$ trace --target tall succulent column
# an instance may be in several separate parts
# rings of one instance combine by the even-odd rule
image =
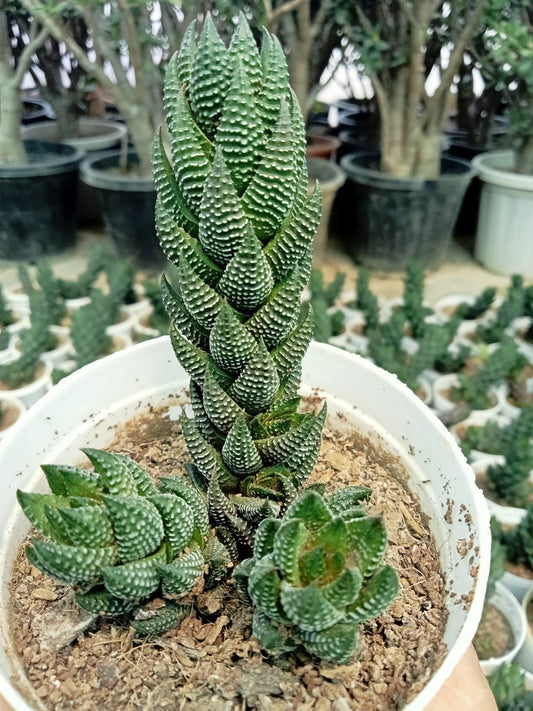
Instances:
[[[193,463],[189,468],[190,478],[207,493],[212,522],[240,546],[251,548],[256,523],[293,498],[310,473],[317,459],[326,408],[315,414],[298,412],[301,363],[313,333],[313,314],[308,306],[301,307],[300,296],[310,274],[313,238],[320,217],[321,200],[318,188],[308,197],[304,123],[296,98],[289,85],[287,67],[278,39],[264,31],[260,52],[243,15],[227,49],[208,15],[197,41],[194,26],[188,28],[180,51],[168,67],[165,89],[166,129],[155,137],[153,161],[157,189],[156,218],[158,234],[165,255],[178,267],[175,289],[164,279],[162,283],[163,300],[171,319],[171,339],[177,358],[191,377],[190,389],[194,418],[183,417],[182,428]]]

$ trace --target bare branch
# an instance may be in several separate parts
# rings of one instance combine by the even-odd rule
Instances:
[[[311,25],[310,31],[311,39],[314,40],[317,38],[326,20],[327,15],[331,7],[331,0],[323,0],[319,8]]]
[[[15,85],[20,85],[31,64],[33,55],[44,43],[49,34],[46,27],[41,27],[40,31],[31,39],[22,52],[19,58],[18,64],[13,76],[13,81]]]
[[[301,5],[304,0],[288,0],[287,2],[273,10],[267,15],[265,24],[268,28],[281,17]]]

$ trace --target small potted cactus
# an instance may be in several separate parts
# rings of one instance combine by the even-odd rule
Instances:
[[[430,534],[404,510],[417,536],[434,538],[446,579],[453,577],[453,595],[466,604],[447,598],[442,642],[450,651],[416,688],[409,682],[405,688],[406,710],[423,711],[470,643],[480,615],[488,567],[488,519],[471,473],[447,431],[397,379],[359,358],[312,341],[313,310],[300,299],[311,272],[313,235],[320,218],[320,189],[308,196],[303,118],[289,85],[283,51],[275,38],[264,31],[260,53],[243,16],[227,49],[208,16],[197,40],[194,25],[187,30],[180,53],[169,65],[165,92],[169,153],[159,132],[154,140],[157,230],[166,257],[177,266],[175,284],[162,280],[162,298],[171,319],[170,338],[155,339],[86,366],[63,381],[28,415],[42,423],[29,448],[22,444],[22,427],[0,451],[0,464],[10,477],[17,460],[20,505],[39,534],[26,550],[30,562],[39,572],[74,586],[80,604],[90,615],[121,616],[136,635],[158,636],[182,623],[184,604],[189,617],[199,606],[214,614],[200,594],[224,584],[229,614],[239,592],[246,612],[241,623],[255,635],[250,652],[257,662],[260,648],[276,666],[261,659],[260,674],[315,672],[325,664],[335,673],[363,650],[366,632],[379,633],[383,622],[391,632],[402,605],[378,622],[374,619],[394,601],[403,582],[395,570],[413,562],[390,559],[383,514],[370,514],[369,489],[353,483],[326,491],[324,481],[308,481],[318,458],[326,412],[326,394],[339,421],[358,422],[363,437],[374,431],[376,452],[392,458],[394,471],[409,487],[435,525]],[[95,448],[111,444],[114,425],[144,407],[156,407],[185,386],[188,378],[191,409],[181,412],[180,429],[189,454],[183,477],[164,476],[156,484],[135,461]],[[29,527],[17,510],[14,514],[12,488],[0,507],[16,524],[7,549],[0,552],[7,567]],[[17,708],[22,708],[20,696],[7,684],[1,668],[0,691]],[[72,466],[81,445],[96,471]],[[33,480],[37,463],[43,464],[46,480]],[[73,397],[76,419],[64,406]],[[462,503],[454,515],[453,495]],[[301,383],[308,397],[302,408]],[[395,690],[389,702],[397,706]]]

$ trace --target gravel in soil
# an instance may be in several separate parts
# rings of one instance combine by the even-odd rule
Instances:
[[[401,463],[346,426],[339,417],[333,417],[325,428],[321,455],[310,481],[326,483],[328,493],[345,484],[369,485],[373,490],[368,513],[384,512],[390,543],[385,561],[398,571],[402,591],[390,609],[362,629],[362,651],[357,661],[339,667],[298,652],[271,665],[251,635],[251,611],[239,601],[230,585],[207,594],[198,589],[195,602],[188,617],[179,626],[156,640],[134,643],[129,627],[100,617],[72,642],[55,652],[42,629],[48,630],[59,606],[72,610],[70,589],[43,576],[27,562],[22,545],[15,560],[11,585],[10,619],[12,638],[25,681],[17,683],[23,694],[38,708],[59,711],[74,709],[81,711],[136,711],[147,710],[228,711],[250,709],[274,711],[288,709],[323,711],[390,711],[401,708],[423,688],[440,664],[446,651],[441,639],[447,618],[444,583],[438,553],[426,518],[405,485],[406,473]],[[183,472],[183,464],[188,458],[179,425],[154,412],[135,418],[119,432],[111,449],[132,455],[154,477]],[[72,622],[83,627],[83,619]]]

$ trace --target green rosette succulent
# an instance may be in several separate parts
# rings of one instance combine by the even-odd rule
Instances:
[[[154,634],[176,625],[183,615],[183,607],[173,602],[192,588],[203,573],[210,546],[210,530],[205,501],[183,478],[166,477],[158,488],[142,467],[129,457],[95,449],[83,449],[95,471],[68,466],[46,465],[42,467],[51,490],[48,494],[17,492],[18,500],[26,516],[42,536],[34,538],[26,550],[29,561],[43,573],[63,583],[75,586],[79,605],[93,614],[114,615],[135,611],[157,594],[167,600],[167,604],[133,622],[138,634]]]
[[[165,86],[166,133],[156,134],[153,154],[154,176],[157,189],[156,222],[159,240],[167,258],[177,267],[175,285],[163,279],[162,298],[171,320],[170,336],[177,358],[191,377],[190,392],[194,417],[182,419],[183,432],[193,463],[188,473],[197,486],[207,492],[211,521],[240,547],[250,550],[256,524],[273,510],[263,500],[281,504],[292,500],[313,469],[319,451],[325,408],[318,414],[298,412],[301,362],[313,334],[313,314],[309,305],[301,306],[300,295],[310,275],[313,238],[321,213],[321,198],[318,188],[308,197],[304,119],[289,84],[285,58],[278,40],[264,30],[260,52],[242,14],[229,47],[221,41],[208,15],[197,41],[194,25],[188,28],[180,52],[168,65]]]
[[[359,624],[382,613],[397,595],[400,586],[395,571],[389,566],[383,566],[383,559],[387,545],[387,536],[382,516],[367,516],[363,504],[370,494],[368,489],[352,485],[323,498],[317,491],[308,490],[291,503],[282,519],[269,518],[262,521],[257,530],[253,557],[244,561],[235,569],[234,578],[237,589],[247,596],[255,607],[252,631],[265,649],[273,654],[287,652],[301,644],[311,653],[335,663],[345,663],[357,651],[359,644]]]

